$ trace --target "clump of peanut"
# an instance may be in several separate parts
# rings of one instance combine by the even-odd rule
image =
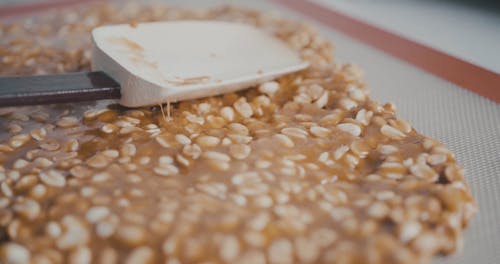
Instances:
[[[159,5],[145,6],[130,3],[122,7],[99,3],[73,9],[4,22],[0,26],[0,75],[54,73],[89,69],[88,33],[93,27],[105,24],[177,19],[212,19],[238,21],[257,25],[286,41],[311,63],[311,69],[238,93],[178,103],[172,107],[172,121],[166,121],[158,107],[127,109],[105,102],[0,109],[0,149],[0,263],[183,263],[209,261],[231,263],[390,263],[419,263],[438,253],[449,253],[457,250],[463,230],[475,210],[473,199],[452,153],[439,143],[417,133],[406,121],[396,118],[393,104],[381,105],[371,100],[358,68],[352,65],[334,65],[331,45],[309,26],[258,12],[234,7],[222,7],[206,10],[187,10]]]

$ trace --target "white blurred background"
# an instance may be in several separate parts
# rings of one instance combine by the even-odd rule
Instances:
[[[496,72],[500,74],[500,1],[455,1],[433,0],[314,0],[314,1],[362,20],[369,23],[445,52],[454,56]]]

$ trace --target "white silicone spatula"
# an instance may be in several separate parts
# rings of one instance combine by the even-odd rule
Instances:
[[[250,25],[236,23],[209,21],[177,21],[165,22],[142,23],[135,25],[114,25],[95,28],[92,32],[93,47],[92,54],[92,72],[57,75],[0,78],[0,106],[93,100],[100,99],[119,98],[122,105],[130,107],[144,106],[190,99],[220,94],[247,88],[264,81],[270,80],[285,74],[301,70],[309,66],[292,49],[278,39]]]

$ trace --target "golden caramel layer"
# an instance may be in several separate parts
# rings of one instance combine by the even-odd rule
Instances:
[[[396,117],[394,104],[381,105],[370,99],[359,70],[355,66],[334,64],[331,45],[309,26],[266,14],[230,7],[198,11],[158,6],[92,4],[88,6],[0,23],[0,75],[54,73],[89,69],[89,31],[97,25],[171,19],[211,19],[241,21],[259,26],[281,38],[302,54],[312,65],[310,69],[238,93],[172,104],[171,119],[166,119],[160,107],[126,109],[109,101],[73,104],[0,109],[0,261],[10,263],[273,263],[426,263],[434,254],[454,252],[461,245],[462,231],[475,211],[475,204],[452,153],[441,144],[418,133],[405,121]]]

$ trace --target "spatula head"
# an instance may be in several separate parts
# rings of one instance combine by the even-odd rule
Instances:
[[[250,25],[236,23],[209,21],[176,21],[172,22],[162,22],[142,23],[135,25],[114,25],[95,28],[92,32],[94,45],[92,55],[92,70],[105,72],[121,84],[122,96],[120,103],[130,107],[159,104],[220,94],[243,89],[285,74],[301,70],[309,66],[292,49],[275,37]]]

